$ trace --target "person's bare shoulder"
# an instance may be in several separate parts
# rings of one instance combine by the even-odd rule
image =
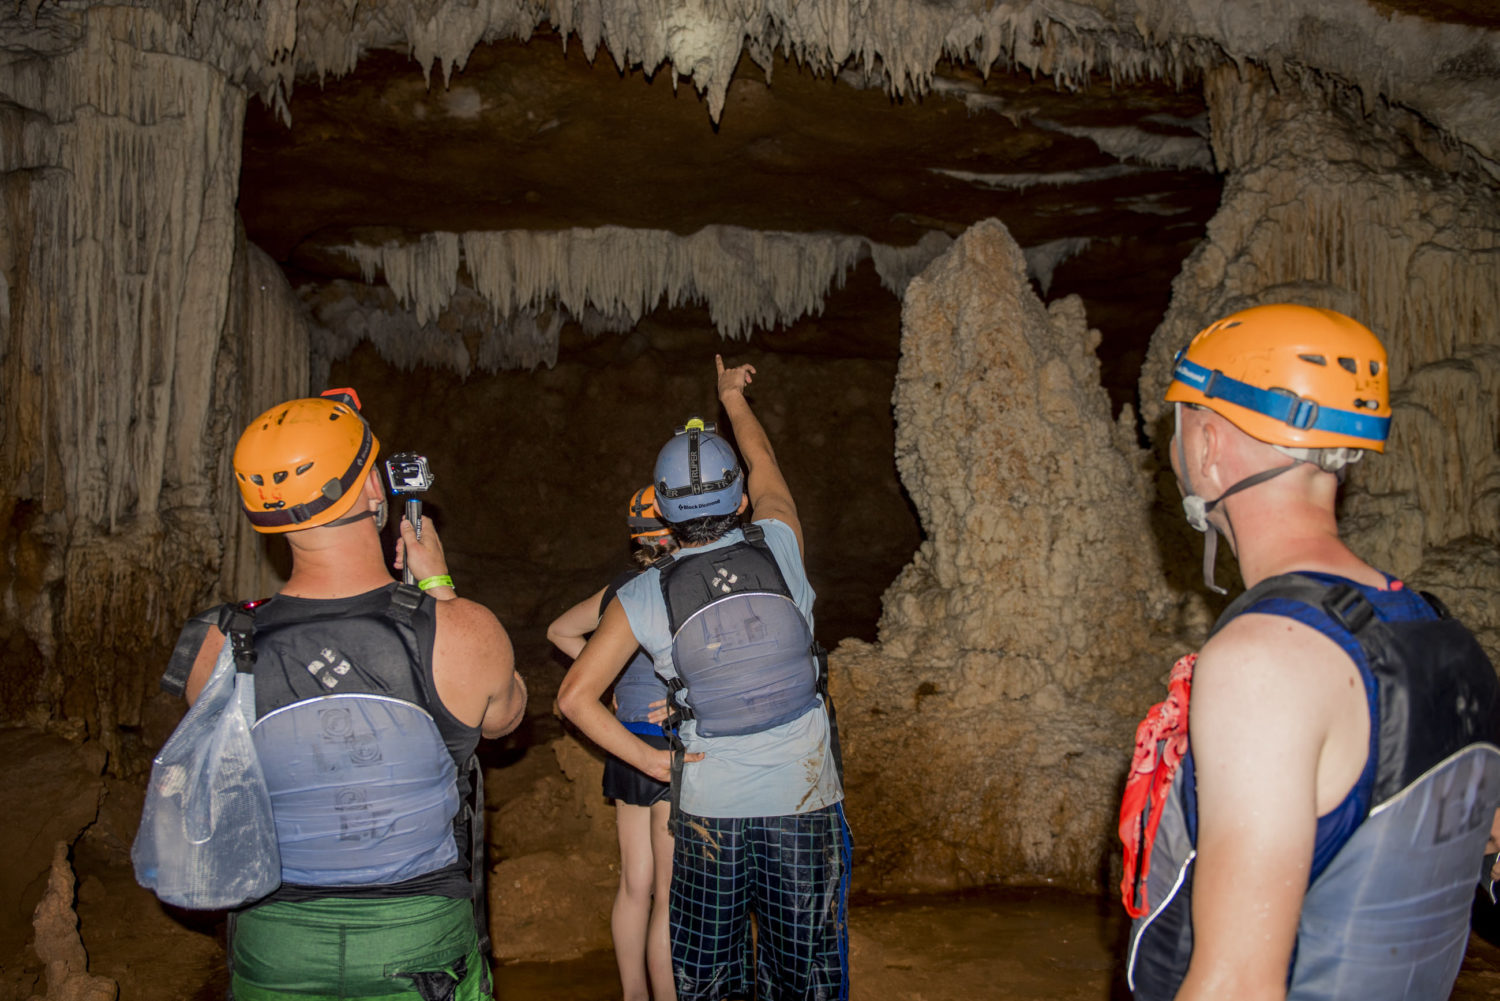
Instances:
[[[1369,726],[1365,692],[1356,665],[1337,643],[1313,628],[1284,616],[1252,614],[1235,619],[1203,647],[1193,673],[1190,715],[1191,743],[1201,765],[1200,792],[1213,787],[1217,776],[1229,781],[1225,791],[1248,805],[1254,788],[1271,797],[1296,790],[1318,814],[1335,806],[1357,778],[1366,758]]]
[[[1295,711],[1288,700],[1304,706],[1317,701],[1321,694],[1336,694],[1339,683],[1354,667],[1340,646],[1318,631],[1284,615],[1246,614],[1233,619],[1202,648],[1193,673],[1193,707],[1200,708],[1201,700],[1234,699]]]
[[[436,637],[434,647],[434,673],[441,699],[455,715],[471,725],[479,725],[493,702],[510,700],[515,683],[513,651],[508,635],[496,616],[484,605],[462,598],[438,602],[436,608]]]

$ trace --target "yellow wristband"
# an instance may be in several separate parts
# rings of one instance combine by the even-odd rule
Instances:
[[[431,576],[420,580],[417,585],[424,592],[436,587],[454,587],[453,581],[450,575],[445,574]]]

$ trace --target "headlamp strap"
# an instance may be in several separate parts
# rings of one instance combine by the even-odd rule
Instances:
[[[700,441],[698,429],[691,429],[689,433],[689,481],[694,494],[700,493],[702,489],[702,482],[700,456]]]

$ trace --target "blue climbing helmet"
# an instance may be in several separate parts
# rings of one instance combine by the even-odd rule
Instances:
[[[674,436],[660,450],[655,464],[654,479],[656,508],[660,518],[669,523],[678,523],[701,517],[729,515],[738,512],[743,490],[743,479],[737,457],[732,447],[715,433],[715,424],[694,418],[675,430]]]

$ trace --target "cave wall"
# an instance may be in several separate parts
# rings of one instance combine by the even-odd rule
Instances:
[[[1147,426],[1160,447],[1170,438],[1169,411],[1161,402],[1175,351],[1215,318],[1262,301],[1290,301],[1340,310],[1366,323],[1383,341],[1390,355],[1393,421],[1387,452],[1352,466],[1340,511],[1346,537],[1355,550],[1381,567],[1437,594],[1473,627],[1493,658],[1500,662],[1500,463],[1500,204],[1500,192],[1486,173],[1466,163],[1460,150],[1397,109],[1367,111],[1352,91],[1300,74],[1276,77],[1265,71],[1225,67],[1206,77],[1215,155],[1228,175],[1222,207],[1174,284],[1171,307],[1152,342],[1140,385]]]
[[[1043,309],[1017,274],[1014,246],[996,224],[978,226],[911,285],[903,316],[903,353],[896,394],[898,465],[929,539],[885,595],[879,644],[844,643],[833,657],[851,761],[850,806],[879,886],[904,890],[1047,878],[1083,887],[1108,882],[1115,841],[1113,822],[1135,720],[1161,694],[1163,673],[1175,657],[1193,648],[1220,602],[1197,584],[1198,536],[1183,527],[1165,454],[1171,412],[1160,402],[1177,348],[1218,316],[1261,302],[1292,301],[1339,309],[1370,324],[1390,352],[1394,419],[1389,451],[1353,466],[1340,512],[1355,551],[1444,599],[1500,661],[1500,326],[1500,197],[1485,171],[1400,109],[1365,109],[1354,89],[1315,75],[1226,66],[1207,75],[1215,155],[1227,175],[1223,204],[1175,283],[1170,311],[1153,339],[1141,383],[1142,415],[1156,454],[1145,453],[1099,404],[1091,337],[1068,299]]]
[[[0,130],[0,381],[6,406],[0,449],[9,476],[0,492],[5,525],[0,581],[4,639],[0,719],[24,719],[99,737],[112,754],[139,725],[161,662],[184,615],[216,592],[219,576],[253,577],[258,556],[239,538],[224,562],[228,434],[248,402],[301,389],[306,370],[306,334],[280,269],[244,240],[234,209],[245,93],[216,68],[158,47],[170,24],[148,10],[96,7],[26,20],[0,60]]]

